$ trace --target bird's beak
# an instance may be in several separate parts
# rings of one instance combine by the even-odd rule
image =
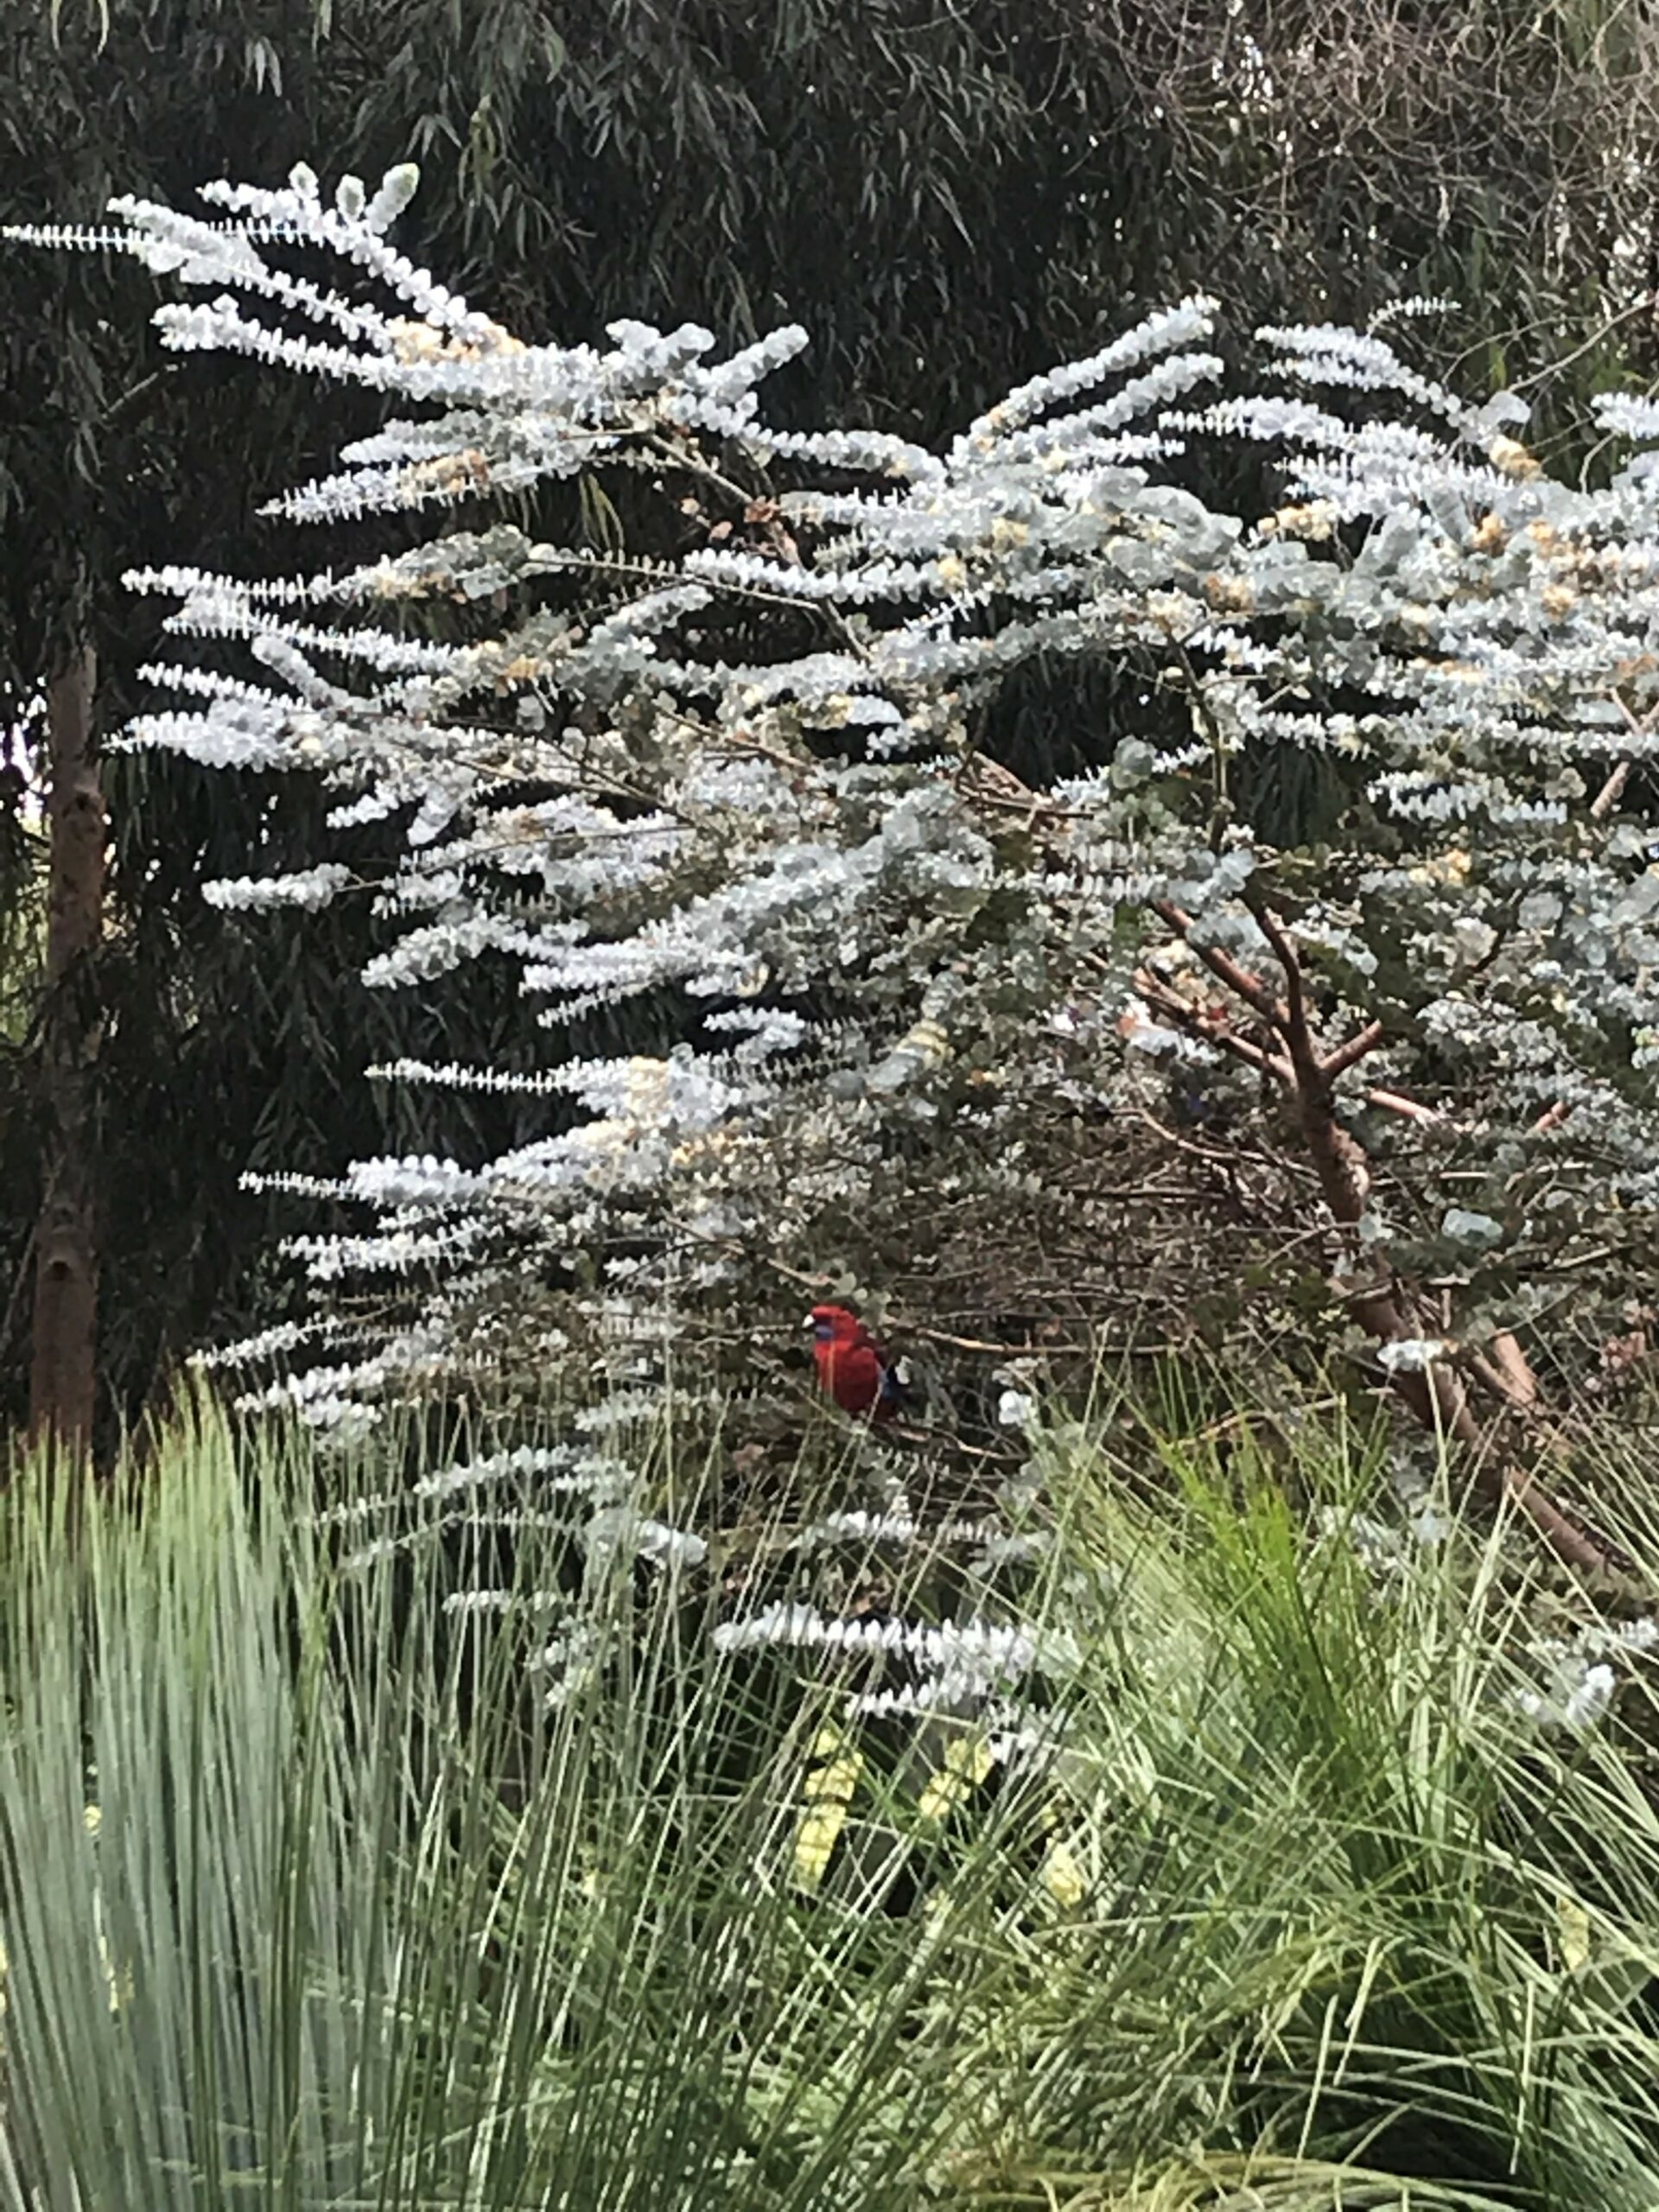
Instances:
[[[815,1328],[816,1325],[813,1315],[810,1313],[803,1317],[802,1325],[804,1329],[810,1332]]]

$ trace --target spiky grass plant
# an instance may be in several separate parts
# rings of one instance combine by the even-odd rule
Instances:
[[[504,1519],[411,1507],[396,1540],[365,1548],[337,1510],[351,1482],[273,1433],[251,1443],[202,1408],[163,1444],[142,1498],[16,1482],[0,1501],[1,2203],[16,2211],[264,2205],[313,2209],[738,2207],[738,2212],[1069,2207],[1071,2212],[1647,2210],[1659,2196],[1659,1850],[1649,1627],[1578,1612],[1447,1489],[1402,1510],[1380,1439],[1325,1406],[1262,1453],[1235,1421],[1226,1442],[1109,1448],[1125,1418],[1037,1433],[1053,1540],[1028,1590],[1033,1629],[1075,1656],[1070,1681],[1026,1683],[1038,1755],[988,1770],[963,1713],[855,1721],[847,1651],[715,1634],[742,1608],[736,1562],[586,1542],[556,1513]],[[661,1443],[645,1471],[671,1519],[691,1526],[701,1476]],[[1624,1541],[1659,1568],[1643,1471],[1625,1467]],[[896,1604],[921,1599],[926,1564],[874,1560]]]
[[[1402,1512],[1392,1497],[1380,1438],[1327,1414],[1267,1455],[1235,1429],[1233,1448],[1164,1445],[1161,1483],[1066,1440],[1053,1474],[1071,1501],[1061,1549],[1071,1625],[1090,1657],[1074,1689],[1055,1814],[1087,1896],[1069,1919],[1007,1934],[1006,1964],[967,2029],[981,2050],[1002,2053],[1001,2154],[986,2136],[985,2201],[1100,2212],[1176,2212],[1176,2208],[1542,2207],[1636,2212],[1659,2196],[1659,1773],[1651,1622],[1597,1618],[1516,1560],[1514,1533],[1469,1517],[1445,1489]],[[1650,1570],[1659,1564],[1649,1476],[1625,1468],[1624,1536]]]
[[[794,1877],[801,1795],[823,1706],[779,1669],[720,1654],[711,1637],[713,1592],[621,1546],[577,1553],[556,1514],[518,1519],[508,1584],[479,1603],[480,1546],[501,1544],[500,1526],[416,1515],[396,1542],[353,1552],[338,1541],[341,1484],[274,1434],[251,1444],[205,1409],[163,1442],[141,1502],[18,1479],[0,1501],[0,1933],[7,1954],[0,2031],[0,2201],[16,2208],[414,2208],[842,2207],[854,2173],[865,2202],[895,2203],[940,2125],[956,1943],[949,1898],[923,1936],[856,1889],[810,1897]],[[537,1671],[534,1653],[563,1642],[561,1664]]]

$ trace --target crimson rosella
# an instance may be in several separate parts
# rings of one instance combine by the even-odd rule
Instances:
[[[806,1320],[813,1333],[814,1357],[821,1386],[842,1411],[878,1420],[891,1419],[903,1401],[903,1382],[895,1365],[859,1319],[844,1306],[822,1303],[813,1307]]]

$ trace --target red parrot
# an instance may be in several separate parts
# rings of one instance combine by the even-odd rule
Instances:
[[[815,1305],[806,1320],[813,1334],[814,1356],[820,1385],[842,1410],[877,1421],[893,1418],[901,1403],[904,1386],[895,1366],[861,1320],[845,1307],[831,1304]]]

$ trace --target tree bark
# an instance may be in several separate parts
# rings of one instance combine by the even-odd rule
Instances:
[[[88,645],[79,650],[48,685],[47,693],[48,880],[46,961],[47,997],[41,1025],[40,1098],[43,1123],[44,1192],[36,1227],[30,1393],[30,1433],[84,1450],[91,1445],[94,1412],[98,1267],[95,1059],[100,1026],[93,965],[102,933],[106,823],[93,728],[95,658]]]

